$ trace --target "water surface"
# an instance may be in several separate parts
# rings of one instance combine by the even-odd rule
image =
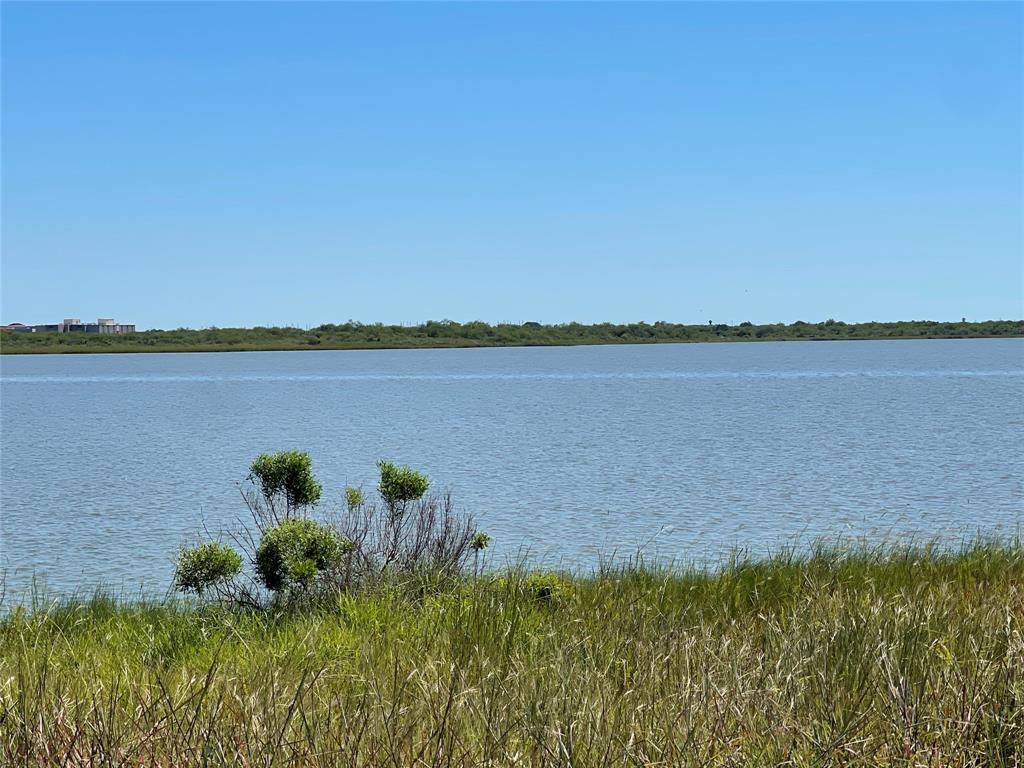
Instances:
[[[500,349],[30,356],[0,358],[2,429],[0,477],[0,566],[7,568],[8,591],[20,591],[34,572],[59,591],[104,584],[127,590],[166,588],[178,546],[202,527],[223,528],[244,514],[236,486],[258,452],[294,447],[311,452],[329,506],[338,503],[346,483],[374,490],[374,459],[383,456],[424,469],[490,532],[498,560],[526,548],[538,559],[587,569],[603,554],[633,552],[639,547],[660,558],[700,559],[739,545],[759,553],[798,538],[854,536],[956,540],[978,533],[1014,533],[1024,518],[1024,339],[662,345]]]

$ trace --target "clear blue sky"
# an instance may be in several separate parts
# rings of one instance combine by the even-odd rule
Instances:
[[[489,321],[750,321],[1021,318],[1024,221],[1022,178],[1022,4],[296,4],[4,3],[2,9],[2,320],[28,323],[104,315],[148,327],[483,319]]]

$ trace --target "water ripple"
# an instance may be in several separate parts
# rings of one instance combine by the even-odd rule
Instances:
[[[875,378],[941,378],[1024,377],[1024,369],[1016,370],[852,370],[826,371],[652,371],[648,372],[496,373],[435,373],[397,374],[377,373],[355,374],[268,374],[112,375],[2,375],[0,381],[5,384],[38,384],[42,383],[69,384],[92,383],[112,384],[125,383],[210,383],[291,382],[457,381],[580,381],[613,380],[640,381],[647,380],[788,379]]]

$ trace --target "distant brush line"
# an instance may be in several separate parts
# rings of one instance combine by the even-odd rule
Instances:
[[[415,326],[355,323],[325,324],[309,329],[290,327],[219,328],[162,330],[158,329],[129,334],[71,334],[19,332],[0,328],[0,354],[143,353],[353,349],[421,349],[477,347],[514,347],[681,343],[707,343],[918,339],[933,338],[1011,338],[1024,336],[1024,323],[1019,320],[996,320],[973,322],[914,321],[852,324],[830,319],[819,323],[757,324],[746,322],[736,325],[717,324],[689,325],[661,322],[540,325],[536,322],[491,325],[481,322],[431,321]]]

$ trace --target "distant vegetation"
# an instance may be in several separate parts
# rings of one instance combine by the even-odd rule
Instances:
[[[149,352],[255,351],[272,350],[533,346],[640,343],[872,339],[1024,337],[1024,321],[942,322],[930,321],[878,322],[850,324],[830,319],[824,322],[756,325],[751,323],[688,325],[663,322],[587,325],[576,323],[545,325],[533,322],[491,325],[483,322],[430,321],[414,326],[357,323],[325,324],[309,330],[287,327],[275,327],[154,330],[122,335],[102,334],[0,332],[0,353]]]

